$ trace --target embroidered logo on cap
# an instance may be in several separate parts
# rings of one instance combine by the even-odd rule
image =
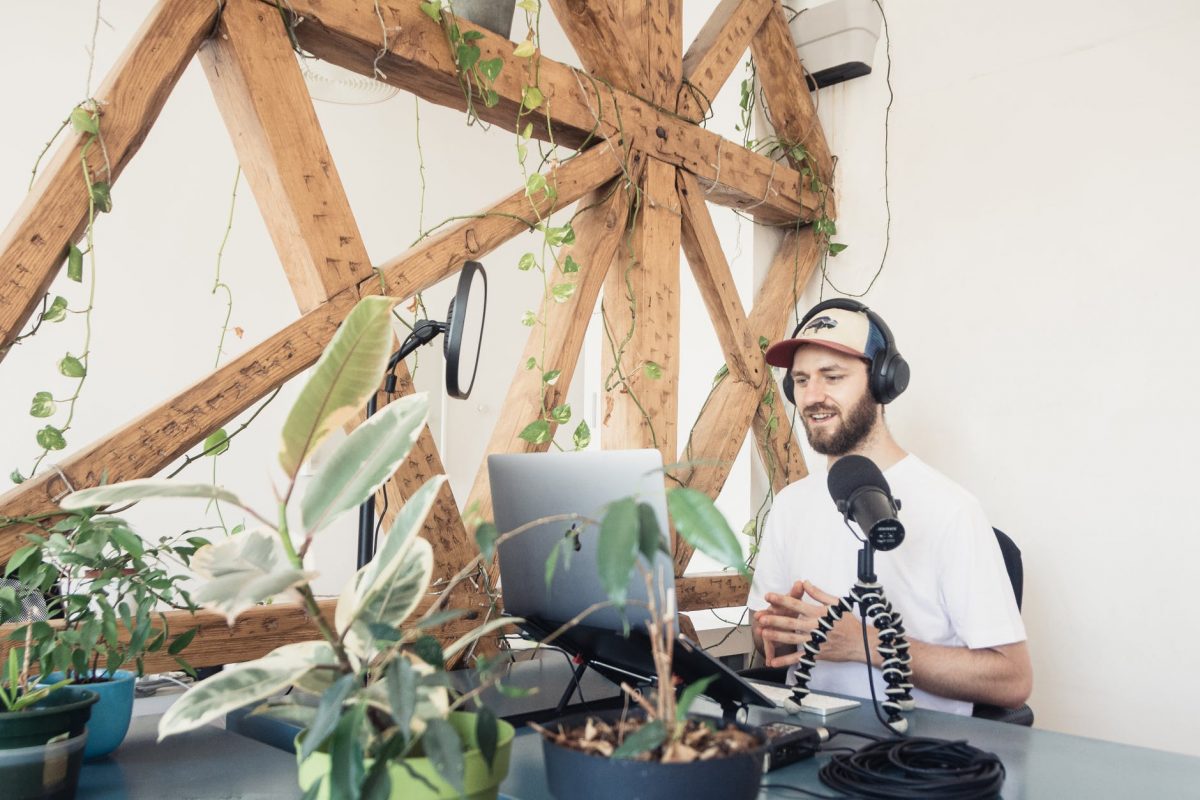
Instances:
[[[837,327],[838,323],[837,320],[829,316],[820,316],[810,321],[805,327],[802,333],[817,332],[823,329],[827,328],[831,329]]]

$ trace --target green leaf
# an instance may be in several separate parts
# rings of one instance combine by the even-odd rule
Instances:
[[[168,647],[168,655],[176,656],[184,650],[192,642],[199,630],[198,626],[189,630],[175,638]]]
[[[74,130],[80,133],[93,134],[97,134],[99,130],[98,120],[90,113],[82,107],[77,107],[70,113],[70,122]]]
[[[718,676],[710,675],[702,678],[687,686],[681,694],[676,704],[676,719],[679,723],[684,721],[691,706],[695,701]]]
[[[646,361],[643,366],[643,372],[647,378],[654,380],[662,379],[662,367],[655,362],[651,361]]]
[[[111,190],[109,184],[105,181],[96,181],[91,184],[91,200],[96,209],[101,212],[106,213],[112,210]]]
[[[460,70],[464,72],[471,70],[475,65],[479,58],[480,54],[480,50],[477,46],[470,44],[461,44],[457,47],[456,58]]]
[[[337,724],[331,739],[329,748],[330,762],[330,800],[360,800],[359,790],[365,769],[363,747],[360,737],[360,733],[365,713],[365,706],[355,704],[350,711],[337,719]]]
[[[522,317],[521,324],[527,327],[532,327],[538,323],[538,319],[534,312],[530,310],[527,310]]]
[[[648,562],[653,563],[657,552],[665,549],[661,536],[661,531],[655,511],[648,503],[639,502],[637,506],[638,516],[638,549]]]
[[[428,399],[425,393],[417,393],[394,401],[360,425],[342,441],[321,467],[305,491],[301,504],[302,521],[306,533],[310,536],[323,528],[340,514],[365,502],[395,473],[409,453],[424,428],[428,413]]]
[[[522,271],[528,271],[536,265],[535,257],[533,253],[526,253],[518,260],[518,269]],[[527,185],[527,194],[528,192],[528,183]],[[544,185],[544,177],[543,179],[543,187]]]
[[[433,2],[423,2],[419,4],[420,9],[427,15],[435,21],[441,23],[441,4],[440,0],[433,0]]]
[[[114,526],[108,532],[115,545],[123,552],[131,555],[135,558],[141,558],[144,554],[144,544],[140,536],[126,526]]]
[[[309,757],[325,740],[333,732],[342,716],[343,705],[360,680],[356,674],[350,673],[342,676],[322,695],[315,717],[304,736],[298,756],[299,761]]]
[[[451,660],[460,652],[464,650],[472,643],[504,627],[521,623],[524,619],[506,616],[491,620],[483,625],[472,629],[446,647],[443,654],[444,659]]]
[[[494,81],[498,77],[502,70],[504,62],[502,58],[497,58],[486,60],[479,62],[478,67],[480,72],[489,83]]]
[[[442,648],[438,640],[430,635],[423,635],[412,644],[412,651],[425,662],[440,670],[444,669],[445,663]]]
[[[533,124],[531,123],[527,123],[520,133],[520,138],[524,140],[529,140],[532,135],[533,128]]]
[[[559,539],[553,546],[546,560],[544,567],[544,581],[547,593],[549,593],[560,556],[560,552],[567,539]]]
[[[537,192],[546,190],[547,184],[545,176],[540,173],[531,173],[526,181],[525,192],[527,196],[531,196]],[[521,266],[519,262],[518,266]]]
[[[63,450],[66,446],[66,441],[61,430],[51,425],[47,425],[36,432],[35,439],[38,445],[44,449],[49,450]]]
[[[56,410],[56,404],[50,392],[40,391],[35,394],[31,404],[30,415],[36,418],[44,418],[52,416]]]
[[[62,322],[65,318],[68,305],[67,300],[61,296],[56,296],[41,317],[45,322]]]
[[[207,456],[216,457],[229,450],[228,436],[224,428],[220,428],[208,436],[204,441],[202,447],[202,451]]]
[[[539,7],[539,0],[520,0],[516,7],[531,14],[537,14]]]
[[[537,109],[544,101],[543,95],[539,88],[535,86],[526,86],[523,93],[522,102],[523,107],[529,111]]]
[[[69,246],[67,264],[67,275],[69,279],[75,282],[82,282],[83,261],[82,252],[73,244]]]
[[[388,666],[385,678],[387,691],[393,717],[406,741],[411,738],[411,721],[417,702],[417,676],[412,664],[407,658],[400,658],[391,662]]]
[[[630,578],[636,559],[638,547],[638,513],[635,501],[630,497],[612,503],[602,521],[597,548],[598,572],[607,594],[615,603],[624,603]]]
[[[573,296],[576,286],[576,284],[568,282],[556,284],[551,288],[551,293],[555,301],[559,303],[563,303],[567,301]]]
[[[693,489],[683,488],[673,488],[668,493],[668,506],[678,534],[696,549],[715,559],[723,566],[736,569],[743,575],[749,576],[738,540],[722,514],[718,511],[709,497],[703,493]]]
[[[499,101],[499,95],[494,89],[487,89],[484,95],[485,106],[489,108],[496,106]]]
[[[490,773],[494,768],[495,758],[498,746],[499,736],[498,721],[493,711],[486,706],[482,706],[476,715],[475,739]]]
[[[574,260],[571,255],[567,255],[561,268],[562,272],[566,274],[578,273],[580,270],[580,266],[578,262]]]
[[[574,431],[573,438],[574,447],[578,450],[586,449],[589,446],[591,439],[590,429],[586,421],[581,421]]]
[[[30,544],[17,549],[8,560],[4,574],[7,577],[16,571],[36,553],[40,552],[40,546],[36,544]]]
[[[261,659],[229,667],[194,686],[170,706],[159,722],[159,739],[198,728],[234,709],[262,700],[285,689],[318,665],[335,666],[337,661],[331,647],[324,640],[289,644],[280,647]]]
[[[552,409],[549,415],[552,421],[558,424],[565,424],[571,419],[571,408],[569,404],[560,404]]]
[[[357,414],[378,386],[391,349],[392,330],[390,320],[394,299],[375,296],[361,299],[344,321],[317,363],[289,413],[282,432],[280,463],[289,478],[294,477],[302,465],[327,435]]]
[[[265,530],[253,530],[200,549],[192,558],[191,569],[206,580],[190,595],[195,602],[224,614],[230,625],[242,611],[300,584],[309,579],[310,574],[294,567],[285,552],[278,536]]]
[[[575,240],[575,233],[571,224],[555,227],[547,227],[544,229],[545,239],[548,244],[554,247],[573,244]]]
[[[536,52],[536,48],[531,40],[526,39],[513,50],[513,55],[519,58],[526,58],[530,57]]]
[[[550,427],[548,422],[542,418],[527,425],[519,434],[519,438],[532,444],[539,445],[549,441],[551,437]]]
[[[831,256],[835,256],[846,249],[849,245],[842,243],[832,243],[832,241],[829,245],[829,253]]]
[[[58,366],[60,373],[65,376],[71,378],[83,378],[86,374],[86,369],[82,362],[77,358],[67,353],[59,362]]]
[[[721,368],[717,372],[714,377],[712,383],[714,387],[722,381],[729,373],[729,369],[727,364],[723,364]]]
[[[26,480],[25,478],[18,469],[13,469],[9,476],[11,482],[17,485],[21,484]]]
[[[525,370],[531,370],[537,366],[537,362],[535,357],[530,357],[525,364]]]
[[[615,759],[627,759],[656,748],[665,740],[667,732],[664,723],[660,720],[654,720],[645,724],[633,733],[626,737],[623,743],[613,752],[611,757]]]
[[[60,506],[66,510],[77,510],[138,501],[153,498],[201,498],[241,505],[240,499],[230,491],[210,484],[189,484],[167,479],[147,478],[128,481],[85,489],[71,493],[60,501]]]
[[[556,369],[543,373],[543,382],[547,385],[554,385],[560,376],[561,370]]]
[[[463,794],[464,765],[463,746],[458,734],[449,723],[441,719],[432,719],[427,721],[427,726],[422,738],[423,749],[439,775],[461,795]]]
[[[491,560],[495,550],[495,543],[499,536],[499,532],[496,526],[490,522],[484,522],[477,527],[475,533],[475,539],[481,554],[485,560]]]
[[[761,351],[765,351],[769,347],[770,341],[764,336],[760,336],[758,342]]]

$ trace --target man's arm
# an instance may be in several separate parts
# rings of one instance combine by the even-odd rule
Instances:
[[[1026,702],[1032,690],[1032,669],[1026,642],[979,649],[933,645],[909,639],[913,685],[931,693],[953,699],[1016,708]],[[755,614],[756,643],[761,639],[765,653],[781,645],[803,646],[828,606],[839,600],[809,583],[804,583],[804,592],[818,603],[805,602],[790,595],[767,594],[766,598],[773,608]],[[821,660],[865,662],[862,622],[851,615],[843,615],[830,632],[818,656]],[[867,627],[872,665],[880,667],[878,630]],[[800,660],[799,652],[785,655],[766,656],[768,666],[788,666]]]

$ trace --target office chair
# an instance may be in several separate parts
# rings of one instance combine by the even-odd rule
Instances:
[[[1020,550],[1013,540],[997,528],[993,528],[1012,587],[1018,610],[1021,609],[1023,597],[1023,564]],[[1034,723],[1034,713],[1027,704],[1015,709],[1011,709],[985,704],[976,704],[972,713],[974,717],[1029,727]],[[744,678],[782,684],[786,682],[787,668],[773,667],[758,667],[741,671],[740,675]]]

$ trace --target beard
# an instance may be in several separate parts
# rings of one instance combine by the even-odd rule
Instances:
[[[818,454],[830,456],[842,456],[856,449],[867,439],[875,425],[877,404],[868,390],[862,396],[842,417],[841,424],[831,430],[818,429],[814,430],[810,425],[808,414],[815,412],[837,413],[837,409],[819,404],[806,407],[801,417],[810,445]]]

